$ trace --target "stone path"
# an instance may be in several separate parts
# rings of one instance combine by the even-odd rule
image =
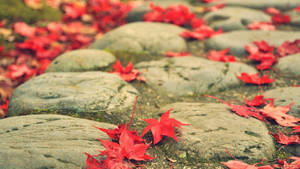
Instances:
[[[231,159],[225,149],[238,159],[254,163],[266,158],[273,161],[282,154],[300,156],[300,146],[289,146],[283,150],[279,150],[278,146],[270,135],[269,130],[275,132],[272,124],[267,125],[254,118],[245,119],[234,114],[225,105],[204,97],[203,94],[210,94],[227,101],[231,101],[239,104],[243,103],[244,97],[251,98],[263,91],[265,96],[275,98],[275,105],[287,105],[296,102],[289,113],[300,118],[300,88],[294,85],[299,84],[300,68],[300,54],[280,58],[278,62],[274,67],[278,72],[269,71],[270,76],[278,79],[272,84],[259,87],[242,83],[236,76],[243,72],[251,74],[257,72],[254,65],[240,62],[228,63],[210,61],[202,54],[211,49],[219,50],[229,48],[230,52],[243,61],[246,53],[243,47],[255,41],[266,40],[269,44],[277,46],[287,40],[295,40],[300,38],[300,29],[294,25],[299,25],[299,15],[289,10],[300,5],[300,0],[219,0],[227,4],[225,8],[207,14],[203,17],[209,25],[215,29],[222,28],[226,33],[201,41],[187,41],[178,34],[187,29],[170,24],[142,22],[142,15],[149,10],[149,1],[131,11],[127,19],[130,23],[115,29],[105,34],[91,45],[89,49],[77,50],[63,54],[55,59],[44,74],[28,81],[17,88],[14,92],[8,108],[8,118],[0,120],[0,158],[0,168],[10,169],[17,168],[68,168],[72,169],[84,168],[86,157],[83,152],[95,154],[95,150],[104,148],[94,138],[107,139],[105,135],[91,126],[95,126],[112,129],[115,125],[129,121],[136,96],[139,96],[134,123],[139,132],[147,125],[140,119],[147,118],[157,118],[169,108],[173,108],[171,116],[182,122],[192,124],[178,131],[179,143],[165,138],[158,149],[150,147],[150,154],[157,158],[146,164],[148,168],[162,169],[170,167],[168,159],[173,159],[175,169],[190,168],[224,168],[219,162]],[[271,6],[276,7],[289,13],[293,13],[292,23],[286,27],[280,27],[275,31],[253,31],[247,30],[246,26],[253,21],[270,21],[270,16],[265,13],[264,9]],[[138,63],[134,59],[134,65],[146,79],[146,83],[134,82],[129,84],[116,75],[110,74],[111,66],[117,59],[128,61],[125,57],[128,53],[136,58],[140,58]],[[153,1],[164,7],[176,4],[183,4],[196,11],[195,6],[184,0]],[[163,54],[168,51],[179,52],[184,51],[193,53],[193,56],[173,58],[166,58]]]

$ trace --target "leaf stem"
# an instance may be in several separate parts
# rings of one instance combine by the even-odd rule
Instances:
[[[131,125],[135,112],[138,98],[138,96],[136,96],[136,99],[134,105],[132,116],[129,123],[128,128],[129,129]]]

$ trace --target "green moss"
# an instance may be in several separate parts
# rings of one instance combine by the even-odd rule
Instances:
[[[0,3],[0,20],[6,19],[9,23],[16,21],[23,21],[29,23],[34,23],[41,20],[56,21],[60,20],[62,16],[61,12],[57,9],[52,8],[48,6],[44,5],[42,9],[35,10],[35,9],[30,8],[25,5],[24,0],[1,0]]]

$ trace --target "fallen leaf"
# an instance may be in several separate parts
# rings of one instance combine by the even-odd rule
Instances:
[[[267,103],[266,101],[271,99],[264,99],[264,96],[262,95],[258,95],[256,96],[251,100],[247,100],[245,97],[245,104],[251,107],[254,106],[261,106]]]
[[[298,118],[287,114],[291,107],[294,103],[292,103],[286,106],[279,106],[275,107],[273,102],[271,99],[271,102],[261,109],[260,110],[261,113],[264,117],[272,119],[276,121],[279,125],[287,127],[292,127],[296,126],[296,123],[300,121]]]
[[[9,102],[10,101],[6,100],[0,103],[0,118],[4,118],[6,116],[7,110],[7,109]]]
[[[299,125],[297,126],[296,126],[292,129],[295,129],[293,131],[294,133],[299,132],[300,132],[300,125]]]
[[[263,77],[259,77],[259,73],[254,74],[250,74],[243,72],[242,72],[240,76],[237,76],[239,79],[246,83],[260,85],[267,84],[271,83],[275,81],[274,79],[270,79],[268,75],[264,75]]]
[[[275,138],[278,143],[282,144],[288,146],[286,145],[295,144],[300,144],[300,139],[298,135],[293,135],[289,137],[283,134],[281,130],[279,130],[278,133],[271,133],[271,135]]]
[[[297,54],[295,53],[300,53],[300,39],[298,39],[292,42],[288,41],[288,40],[283,42],[278,48],[277,46],[277,53],[282,57],[288,55]]]
[[[277,9],[272,7],[268,7],[266,10],[266,14],[267,13],[271,15],[277,15],[282,13]]]
[[[207,12],[212,12],[216,11],[225,7],[225,4],[223,3],[221,3],[214,6],[212,6],[205,8],[206,13]]]
[[[289,24],[291,20],[290,16],[289,15],[279,14],[277,15],[272,15],[272,23],[275,24],[279,25],[282,24]]]
[[[127,82],[130,82],[136,79],[142,82],[146,82],[146,79],[144,77],[140,76],[140,72],[139,71],[134,69],[133,65],[130,61],[128,64],[125,68],[122,66],[120,61],[118,59],[114,65],[113,64],[114,71],[109,72],[118,75],[124,80]]]
[[[181,128],[181,126],[188,125],[190,124],[185,124],[180,122],[173,118],[169,118],[170,113],[171,109],[170,109],[167,111],[160,117],[160,121],[158,121],[155,119],[145,119],[143,120],[149,124],[144,130],[141,135],[142,136],[144,136],[150,129],[151,131],[153,136],[154,142],[154,144],[156,144],[161,141],[163,136],[167,136],[172,138],[177,141],[178,141],[177,137],[175,135],[174,128],[172,127],[176,127]]]
[[[226,48],[226,49],[219,51],[214,50],[210,50],[208,54],[207,53],[207,58],[210,60],[216,61],[227,62],[234,62],[236,61],[235,56],[231,55],[225,55],[228,53],[229,49],[230,48]]]
[[[289,163],[284,160],[278,160],[278,162],[279,164],[272,165],[275,166],[273,167],[284,169],[299,169],[300,167],[300,158],[298,157],[289,157],[288,159],[294,160],[293,162]]]

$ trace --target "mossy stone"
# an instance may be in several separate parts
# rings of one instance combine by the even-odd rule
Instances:
[[[81,50],[76,50],[65,53],[57,57],[49,66],[46,71],[47,72],[79,72],[90,71],[101,70],[106,68],[114,62],[115,62],[115,57],[111,54],[107,52],[99,50],[91,49],[79,49]]]

